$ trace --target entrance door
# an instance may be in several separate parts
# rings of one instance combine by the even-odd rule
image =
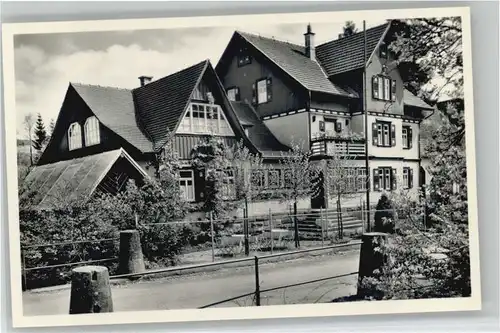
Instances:
[[[326,208],[326,200],[324,184],[324,176],[323,171],[320,171],[317,181],[316,186],[316,188],[313,193],[311,197],[311,208],[314,209]]]

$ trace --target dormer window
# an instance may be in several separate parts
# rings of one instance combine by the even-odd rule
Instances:
[[[84,129],[85,137],[85,145],[88,146],[96,145],[100,143],[100,141],[99,122],[95,116],[92,116],[87,119],[85,123]]]
[[[82,142],[81,127],[79,123],[76,122],[71,124],[68,130],[68,141],[69,151],[73,150],[78,149],[82,147]]]

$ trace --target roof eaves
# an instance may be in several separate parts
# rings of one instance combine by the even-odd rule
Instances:
[[[385,38],[391,26],[391,22],[393,21],[390,21],[385,24],[387,25],[382,35],[374,48],[371,53],[364,66],[368,66],[370,63],[376,51],[380,46],[382,42]],[[366,30],[365,33],[366,35]]]

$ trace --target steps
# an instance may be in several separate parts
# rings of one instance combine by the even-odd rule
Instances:
[[[320,211],[313,210],[305,217],[299,217],[298,224],[300,239],[317,240],[322,238],[322,222],[323,224],[323,236],[330,236],[338,231],[338,216],[337,212],[328,212],[328,214],[323,213],[323,219]],[[355,230],[363,227],[363,221],[357,216],[349,212],[342,212],[342,222],[344,234],[355,231]],[[286,228],[293,229],[293,224],[291,220],[286,224]]]

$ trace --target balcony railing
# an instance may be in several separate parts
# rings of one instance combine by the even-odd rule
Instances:
[[[313,156],[332,156],[336,155],[347,156],[361,156],[365,155],[365,146],[364,142],[356,141],[358,142],[352,142],[343,140],[331,141],[325,140],[320,141],[313,141],[311,145],[311,152]]]

